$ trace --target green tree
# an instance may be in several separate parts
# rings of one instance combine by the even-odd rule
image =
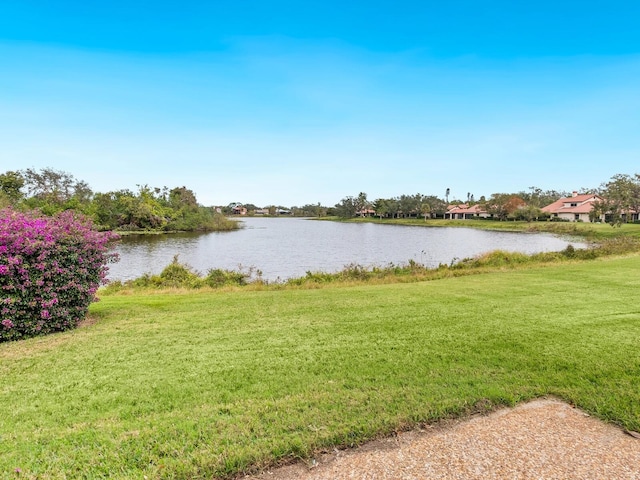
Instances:
[[[553,190],[547,190],[545,191],[538,187],[533,186],[528,188],[528,192],[522,191],[518,192],[516,195],[523,199],[528,205],[535,207],[542,208],[560,199],[569,195],[568,192],[564,192]]]
[[[193,191],[183,186],[181,187],[176,187],[169,191],[169,205],[175,209],[186,208],[184,207],[194,209],[198,207],[198,203],[195,195]]]
[[[494,193],[485,204],[485,210],[499,220],[505,220],[513,215],[518,209],[526,206],[526,202],[517,195],[513,194],[499,193]]]
[[[133,223],[143,230],[159,230],[166,226],[170,212],[163,208],[162,202],[154,195],[154,190],[146,185],[138,185],[138,190],[133,207],[130,212]]]
[[[116,192],[101,193],[99,192],[95,194],[93,201],[93,213],[92,217],[97,227],[102,230],[114,230],[120,226],[119,224],[120,212],[118,209],[119,206]]]
[[[591,211],[589,213],[589,218],[590,222],[599,222],[603,217],[610,220],[610,218],[607,218],[607,214],[608,208],[606,200],[602,199],[593,203]],[[614,222],[610,224],[614,227]]]
[[[448,205],[445,201],[433,195],[423,196],[423,204],[425,203],[429,205],[430,209],[430,214],[435,216],[440,217],[444,216],[446,209]]]
[[[242,204],[247,210],[248,213],[253,212],[259,208],[255,204],[249,203]]]
[[[166,209],[164,215],[168,219],[164,228],[168,230],[191,231],[202,229],[203,225],[207,223],[206,213],[201,210],[193,191],[183,186],[171,189],[168,194]]]
[[[517,208],[511,215],[515,220],[523,220],[529,222],[536,220],[542,215],[542,211],[539,207],[532,205],[524,205]]]
[[[69,173],[48,168],[37,170],[29,168],[19,172],[24,180],[24,187],[27,191],[25,203],[28,208],[38,208],[45,214],[50,215],[65,210],[71,209],[90,214],[90,207],[93,193],[86,182],[77,180]]]
[[[412,195],[406,195],[404,194],[397,198],[398,204],[398,209],[400,214],[404,217],[410,216],[413,213],[417,213],[418,207],[415,197]]]
[[[361,216],[365,216],[365,210],[369,209],[371,205],[367,198],[367,194],[363,192],[360,192],[357,197],[354,198],[354,205],[357,213]]]
[[[640,209],[640,175],[636,174],[633,176],[625,174],[616,174],[606,183],[602,185],[601,190],[602,199],[594,204],[594,215],[604,215],[610,225],[619,227],[623,223],[630,221],[634,212],[637,214]]]
[[[316,204],[307,204],[301,207],[301,212],[303,216],[318,217],[326,216],[327,212],[327,207],[321,206],[323,205],[319,202]]]
[[[137,194],[127,189],[103,193],[99,193],[94,196],[93,207],[93,219],[102,229],[131,231],[144,230],[159,230],[166,226],[168,222],[170,209],[167,205],[163,205],[166,201],[161,194],[156,198],[155,191],[144,185],[139,187]]]
[[[388,212],[391,214],[392,218],[399,218],[401,211],[399,199],[396,197],[387,200]]]
[[[25,180],[19,171],[8,171],[3,174],[0,174],[0,200],[3,199],[7,204],[15,204],[23,198],[23,193],[21,190],[25,184]]]
[[[377,216],[381,219],[387,216],[390,212],[388,200],[380,198],[374,201],[373,207],[375,211]]]
[[[342,199],[339,203],[335,205],[335,213],[338,217],[345,218],[351,218],[356,215],[357,209],[356,201],[351,195]]]
[[[424,218],[425,222],[429,216],[430,218],[431,212],[431,206],[426,202],[422,202],[420,206],[420,213]]]

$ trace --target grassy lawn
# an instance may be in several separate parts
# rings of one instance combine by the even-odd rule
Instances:
[[[366,440],[420,424],[545,395],[558,396],[603,419],[636,431],[640,429],[640,312],[637,296],[640,286],[640,255],[443,279],[419,283],[254,291],[111,295],[91,307],[92,322],[72,332],[0,345],[0,404],[0,478],[201,478],[222,477],[292,458],[304,458],[325,447],[355,445]]]

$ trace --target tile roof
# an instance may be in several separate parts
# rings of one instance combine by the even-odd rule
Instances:
[[[553,213],[588,213],[592,210],[594,201],[601,199],[601,197],[595,194],[582,194],[569,197],[562,198],[542,208],[542,212]],[[573,206],[572,204],[577,204]]]
[[[457,205],[449,205],[448,210],[447,208],[447,213],[466,214],[475,214],[486,213],[479,204],[474,205],[470,207],[466,204],[461,204]]]

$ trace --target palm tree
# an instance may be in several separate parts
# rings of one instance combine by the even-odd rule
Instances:
[[[431,208],[429,204],[425,202],[420,205],[420,213],[424,216],[424,220],[426,221],[431,212]]]

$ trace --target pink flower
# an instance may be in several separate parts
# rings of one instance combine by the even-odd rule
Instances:
[[[102,234],[95,231],[90,221],[81,215],[68,211],[52,217],[47,217],[36,211],[24,213],[8,209],[0,209],[0,310],[0,342],[15,339],[24,334],[31,335],[34,331],[47,332],[66,329],[76,325],[78,320],[85,316],[89,304],[95,300],[94,295],[99,285],[105,283],[107,264],[117,260],[117,256],[110,252],[108,242],[117,237],[112,234]]]

